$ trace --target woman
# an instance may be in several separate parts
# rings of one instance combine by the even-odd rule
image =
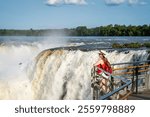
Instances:
[[[99,57],[98,61],[94,64],[92,65],[98,68],[100,68],[109,73],[112,74],[112,69],[110,64],[106,57],[104,56],[105,54],[104,53],[100,51],[99,53]],[[100,83],[100,86],[104,92],[107,92],[107,81],[109,80],[106,80],[110,77],[109,76],[105,74],[102,70],[98,69],[97,72],[97,74],[101,74],[103,77],[103,78]]]
[[[111,75],[112,71],[111,66],[109,62],[105,56],[104,57],[105,54],[104,53],[100,51],[99,53],[99,57],[98,61],[92,66],[95,66],[104,70],[105,71],[110,73]],[[98,68],[97,74],[101,74],[103,72],[99,69]]]

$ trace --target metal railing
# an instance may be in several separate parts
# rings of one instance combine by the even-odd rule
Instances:
[[[112,96],[118,93],[119,94],[120,91],[126,89],[124,88],[128,88],[129,85],[132,84],[132,81],[122,77],[118,77],[114,76],[111,74],[107,72],[100,68],[94,67],[92,70],[91,74],[93,78],[92,81],[92,85],[91,85],[93,89],[93,99],[98,99],[102,100],[111,99],[117,99],[117,96],[116,98],[117,94],[116,96]],[[105,84],[102,83],[102,86],[100,86],[100,83],[104,81],[102,80],[107,80],[107,83]],[[102,72],[102,74],[97,74],[96,72],[97,70],[101,70]],[[107,78],[106,78],[103,76],[102,75],[103,73],[107,75],[109,77]],[[104,86],[106,90],[106,92],[104,92],[101,88]],[[126,95],[130,95],[127,93],[132,93],[130,92],[125,92],[124,98]],[[107,90],[108,89],[110,90]]]
[[[132,85],[135,85],[135,90],[136,88],[135,92],[137,95],[138,91],[138,81],[140,80],[139,77],[141,75],[145,73],[145,74],[149,73],[147,72],[150,71],[150,60],[146,60],[148,61],[138,61],[132,62],[120,63],[112,64],[113,72],[114,72],[113,75],[116,76],[125,76],[127,79],[130,75],[130,79],[132,79],[134,84]],[[122,67],[118,67],[119,66],[121,65],[130,65],[128,66]],[[117,64],[117,69],[116,67],[115,69],[114,66],[116,66]],[[119,73],[115,72],[118,71],[119,71]],[[143,75],[142,77],[144,77]]]
[[[150,64],[149,63],[150,61],[136,61],[138,62],[134,62],[122,63],[112,64],[113,68],[116,65],[121,65],[132,64],[132,66],[128,66],[120,68],[114,68],[113,71],[124,70],[126,71],[124,71],[119,73],[115,73],[111,74],[107,72],[100,68],[94,67],[91,71],[91,76],[93,77],[91,85],[93,89],[93,99],[98,99],[102,100],[109,99],[127,99],[130,94],[133,93],[135,88],[136,88],[136,93],[138,93],[138,77],[139,73],[141,73],[149,71]],[[102,89],[103,85],[105,88],[105,89],[109,89],[109,91],[104,92]],[[101,70],[102,72],[101,74],[97,74],[97,70]],[[105,78],[103,75],[102,77],[102,73],[106,74],[108,78]],[[102,83],[103,79],[104,80],[108,81],[106,83]],[[133,77],[129,78],[125,75],[129,75]],[[136,75],[136,79],[134,78]],[[125,93],[122,93],[123,92]]]

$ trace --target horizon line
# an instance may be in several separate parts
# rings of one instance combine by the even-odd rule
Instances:
[[[21,29],[17,28],[0,28],[0,30],[55,30],[68,29],[74,29],[78,27],[86,27],[88,29],[94,28],[101,27],[101,26],[106,27],[110,25],[112,25],[114,28],[115,25],[122,26],[127,26],[125,27],[132,26],[144,26],[145,25],[150,26],[150,24],[141,24],[137,25],[139,24],[132,24],[134,25],[130,24],[126,25],[128,24],[110,24],[106,25],[102,25],[90,27],[91,26],[81,25],[73,27],[69,27],[59,28],[31,28],[33,27],[29,28],[19,28]]]

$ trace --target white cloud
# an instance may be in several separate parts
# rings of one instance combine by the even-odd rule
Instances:
[[[125,0],[105,0],[106,4],[113,5],[117,5],[121,4],[125,2]]]
[[[148,3],[143,1],[139,3],[141,4],[139,5],[146,5]]]
[[[136,0],[128,0],[128,3],[132,5],[135,4],[136,4],[140,1]]]
[[[87,4],[87,0],[47,0],[47,4],[50,5],[55,5],[53,6],[58,5],[63,5],[67,4],[68,6],[69,4],[76,5],[83,5]],[[137,4],[141,5],[145,5],[148,3],[143,0],[104,0],[107,5],[119,5],[123,4],[136,5]]]
[[[48,0],[47,3],[48,4],[53,5],[62,3],[62,0]]]
[[[106,4],[111,5],[118,5],[122,4],[127,3],[131,5],[139,4],[140,5],[146,5],[147,3],[141,0],[105,0]]]
[[[143,0],[128,0],[128,3],[131,5],[137,5],[135,4],[140,5],[146,5],[148,3]]]
[[[50,5],[57,5],[68,4],[81,5],[87,4],[86,3],[86,1],[84,0],[47,0],[47,4]]]

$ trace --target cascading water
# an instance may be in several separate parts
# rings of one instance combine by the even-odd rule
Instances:
[[[78,50],[71,51],[67,50],[56,50],[50,51],[52,50],[46,50],[39,54],[34,62],[30,67],[29,76],[31,81],[33,94],[33,98],[36,99],[92,99],[91,90],[91,85],[90,87],[91,81],[91,70],[93,63],[97,60],[98,56],[98,51],[89,51],[85,52]],[[106,54],[106,56],[112,64],[113,63],[119,62],[121,61],[128,62],[133,60],[133,56],[135,56],[140,59],[142,60],[146,60],[148,55],[146,51],[142,50],[144,51],[131,51],[127,54],[126,54],[122,52],[119,53],[116,51],[109,53]],[[119,56],[121,58],[118,60]]]
[[[54,51],[49,50],[42,52],[36,59],[36,60],[31,69],[32,69],[30,77],[33,79],[31,79],[32,85],[32,89],[34,93],[34,98],[37,99],[91,99],[90,83],[91,79],[90,74],[93,61],[94,57],[92,52],[73,51],[61,50],[56,50]]]

